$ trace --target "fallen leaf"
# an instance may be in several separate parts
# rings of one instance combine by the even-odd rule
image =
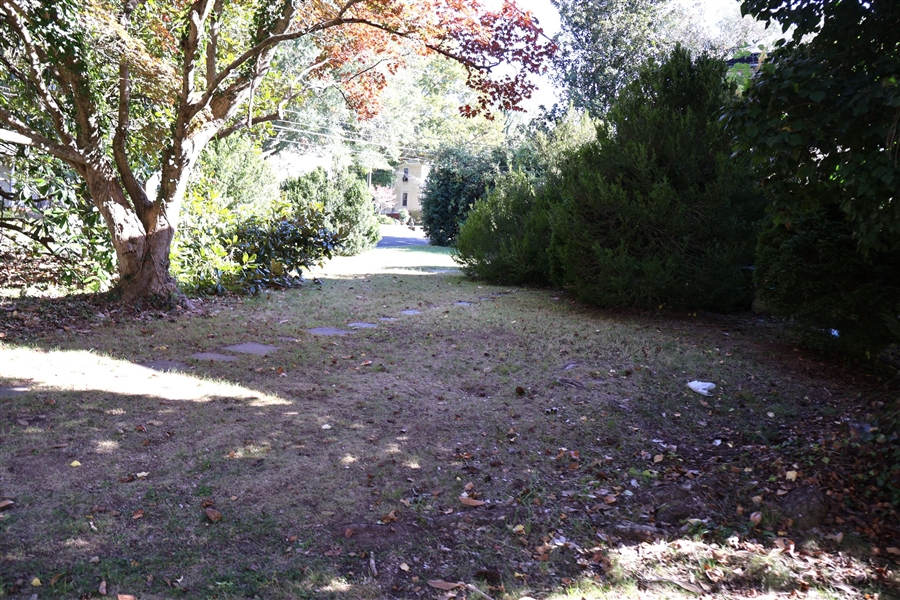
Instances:
[[[763,499],[761,495],[758,495],[751,498],[751,499],[754,504],[758,504],[762,503]]]
[[[371,360],[367,360],[360,364],[362,365],[359,366],[369,366],[373,364]]]
[[[428,580],[428,585],[432,587],[446,591],[453,590],[464,586],[462,582],[453,583],[442,580]]]
[[[133,475],[129,475],[118,479],[119,483],[127,483],[132,482],[136,479]]]
[[[786,538],[778,537],[773,540],[773,544],[777,547],[783,552],[787,552],[789,554],[793,556],[795,548],[795,542]]]
[[[658,454],[653,457],[653,462],[656,463],[662,462],[664,460],[664,456],[662,454]]]
[[[614,504],[617,500],[617,498],[613,495],[608,495],[604,497],[604,502],[607,504]]]
[[[142,478],[146,478],[149,474],[149,472],[138,472],[140,473],[136,473],[136,477],[140,479]]]
[[[471,491],[474,487],[474,483],[470,482],[469,482],[464,486],[464,490],[468,492],[469,491]]]
[[[100,560],[99,556],[94,556],[89,559],[89,563],[95,564],[100,562]]]
[[[408,564],[404,562],[399,565],[399,567],[402,571],[407,572],[411,569],[410,568]]]
[[[786,471],[785,478],[789,481],[796,481],[798,475],[797,471],[792,470],[787,472]]]
[[[345,538],[350,538],[354,535],[355,531],[351,528],[346,528],[344,534]]]
[[[900,548],[894,547],[888,547],[887,549],[886,547],[886,552],[893,555],[897,555],[900,556]]]
[[[515,390],[516,394],[519,396],[524,396],[525,394],[525,389],[521,386],[517,386]]]
[[[218,511],[213,508],[206,508],[204,512],[206,516],[211,522],[216,523],[222,519],[222,514]]]
[[[81,465],[81,463],[77,460],[73,460],[70,464],[71,467],[80,467]]]
[[[38,587],[42,586],[42,582],[39,578],[35,577],[31,582],[31,586],[34,587]]]
[[[759,525],[762,519],[762,513],[758,511],[755,512],[754,512],[750,515],[750,519],[751,523],[755,526]]]
[[[0,501],[0,510],[3,510],[8,508],[14,505],[14,502],[10,500],[4,500]]]
[[[134,511],[132,515],[132,519],[135,520],[143,518],[144,514],[144,510],[143,509],[139,509],[135,511]]]
[[[381,517],[380,521],[385,524],[397,521],[399,519],[396,515],[396,511],[391,510],[388,514]]]
[[[102,580],[98,588],[98,592],[102,595],[106,595],[107,591],[107,585],[105,580]]]
[[[215,503],[212,499],[205,499],[201,501],[201,508],[205,508],[214,507]]]
[[[136,596],[129,594],[118,594],[117,596],[117,600],[136,600]]]
[[[487,503],[484,501],[478,500],[471,498],[467,496],[460,496],[459,498],[461,502],[465,505],[473,507],[477,507],[485,505]]]
[[[321,429],[325,430],[329,430],[333,427],[329,424],[325,424],[321,426]]]
[[[276,370],[276,374],[277,374],[280,376],[286,376],[285,369],[282,367],[278,367]]]

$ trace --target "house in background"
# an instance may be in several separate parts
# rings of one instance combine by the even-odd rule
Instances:
[[[395,204],[392,212],[399,213],[400,210],[415,211],[421,210],[420,200],[423,194],[423,190],[429,169],[428,165],[418,160],[410,160],[400,164],[395,171],[394,176]]]

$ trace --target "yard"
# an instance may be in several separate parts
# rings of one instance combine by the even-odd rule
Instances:
[[[465,280],[442,248],[378,248],[359,257],[331,260],[303,289],[197,301],[192,311],[131,313],[97,298],[0,300],[0,597],[77,598],[461,598],[900,597],[898,516],[878,490],[878,436],[867,425],[894,398],[877,378],[797,349],[776,322],[754,315],[612,313],[578,305],[561,290],[494,287]],[[687,388],[693,380],[716,383],[709,397]]]

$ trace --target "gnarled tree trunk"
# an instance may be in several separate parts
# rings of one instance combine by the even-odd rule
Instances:
[[[177,284],[169,272],[169,252],[175,231],[173,222],[168,216],[165,203],[155,202],[144,207],[142,218],[138,215],[112,168],[86,168],[85,179],[93,201],[102,215],[109,230],[118,261],[119,287],[124,301],[132,302],[142,298],[154,298],[172,302],[178,295]]]

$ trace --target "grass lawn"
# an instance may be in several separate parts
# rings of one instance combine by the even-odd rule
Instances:
[[[195,311],[131,313],[95,298],[29,299],[6,295],[0,307],[0,597],[78,598],[126,595],[153,598],[593,598],[898,597],[898,515],[865,472],[871,415],[897,399],[874,378],[797,349],[774,323],[753,315],[607,313],[579,304],[558,290],[496,287],[464,279],[443,248],[376,249],[360,257],[336,259],[314,274],[322,284],[247,298],[198,300]],[[249,341],[276,347],[263,357],[226,348]],[[717,384],[710,397],[686,387],[693,379]],[[160,372],[142,364],[169,360],[178,372]],[[346,335],[316,335],[313,328],[339,328]],[[228,361],[191,358],[200,353],[221,353]]]

